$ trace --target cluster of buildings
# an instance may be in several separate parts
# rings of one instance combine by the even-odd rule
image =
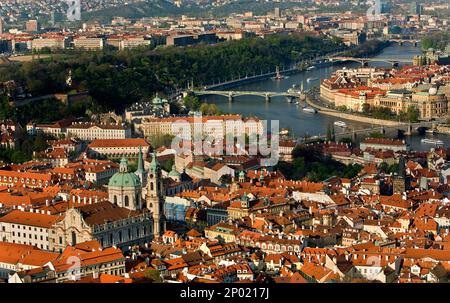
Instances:
[[[65,119],[49,124],[26,124],[26,131],[32,136],[42,132],[49,137],[46,151],[33,154],[33,160],[21,164],[3,163],[0,169],[0,280],[9,283],[133,283],[141,282],[196,283],[329,283],[352,282],[413,283],[448,282],[450,270],[450,149],[442,147],[425,152],[413,151],[402,139],[366,138],[357,146],[327,141],[300,146],[311,152],[349,164],[361,164],[361,170],[352,178],[332,176],[317,183],[309,179],[289,180],[277,166],[265,166],[263,155],[250,153],[249,146],[227,141],[208,153],[191,153],[195,146],[189,145],[181,154],[171,146],[152,147],[152,138],[158,135],[176,136],[187,139],[200,130],[200,138],[266,134],[262,120],[234,115],[200,116],[171,116],[169,102],[156,96],[152,101],[131,106],[113,123],[87,122]],[[10,32],[0,37],[31,49],[40,43],[41,47],[82,47],[86,49],[99,49],[113,42],[113,37],[122,31],[134,30],[143,31],[132,45],[136,46],[158,31],[167,35],[168,44],[184,45],[221,38],[234,40],[247,31],[262,35],[276,31],[311,30],[343,37],[348,44],[359,44],[364,36],[389,34],[389,26],[401,24],[404,31],[426,32],[449,24],[435,16],[426,17],[420,8],[411,16],[403,17],[384,14],[383,20],[371,21],[354,14],[321,14],[293,15],[277,10],[265,16],[255,16],[250,12],[220,20],[189,18],[152,18],[135,21],[115,19],[110,27],[87,23],[79,33],[39,33],[39,23],[27,21],[27,34]],[[450,92],[450,65],[427,65],[388,70],[372,68],[342,69],[321,83],[321,97],[339,107],[361,112],[368,108],[386,107],[397,113],[405,112],[411,105],[418,110],[420,119],[440,118],[448,113]],[[19,126],[10,121],[1,121],[1,145],[8,148],[14,148],[14,133]],[[277,153],[283,161],[291,162],[297,141],[280,141]],[[1,10],[16,5],[38,5],[46,1],[24,2],[6,1]],[[3,91],[9,91],[9,84],[2,84]],[[110,112],[103,117],[116,117]],[[83,4],[96,6],[94,1]]]
[[[19,53],[33,50],[39,51],[45,48],[54,49],[76,48],[88,50],[97,50],[109,47],[120,49],[151,45],[182,46],[204,43],[214,43],[227,40],[237,40],[254,35],[263,37],[271,33],[307,31],[341,38],[346,45],[357,45],[369,39],[377,38],[386,39],[418,38],[441,31],[446,31],[449,26],[448,20],[438,15],[439,7],[418,5],[419,9],[407,9],[408,14],[395,15],[390,13],[387,5],[382,5],[382,11],[377,18],[369,18],[365,13],[343,12],[335,12],[341,4],[324,1],[304,3],[304,7],[294,7],[284,10],[277,8],[262,15],[257,15],[250,11],[219,18],[211,17],[207,18],[183,16],[157,17],[134,19],[119,17],[113,18],[110,24],[101,24],[97,22],[87,22],[80,28],[68,30],[57,26],[58,22],[54,21],[49,25],[43,26],[38,18],[25,20],[26,22],[18,24],[17,16],[18,8],[14,9],[14,5],[20,5],[20,9],[27,10],[24,6],[36,6],[35,2],[7,2],[0,10],[6,10],[0,23],[0,52],[11,53]],[[101,6],[117,6],[124,5],[123,0],[105,2],[101,1],[82,1],[82,10],[90,11],[105,8]],[[37,1],[40,13],[50,16],[52,20],[59,14],[58,10],[64,9],[64,5],[52,3],[46,6],[46,1]],[[328,7],[329,11],[325,13],[317,12],[317,4]],[[211,5],[216,7],[226,3],[206,3],[196,4],[202,6]],[[127,5],[132,5],[131,1],[127,1]],[[52,4],[57,6],[52,11]]]
[[[450,211],[448,197],[450,193],[450,149],[438,148],[425,152],[414,152],[403,140],[367,138],[356,148],[342,143],[324,142],[302,146],[345,163],[359,163],[363,169],[351,179],[334,176],[319,183],[302,180],[290,180],[274,167],[263,167],[260,155],[215,155],[179,154],[168,146],[153,148],[148,139],[115,137],[106,133],[104,137],[85,137],[81,134],[48,140],[48,150],[35,155],[35,160],[21,164],[5,163],[0,170],[0,278],[10,283],[128,283],[160,281],[168,282],[231,283],[237,282],[260,283],[268,281],[279,283],[379,282],[418,283],[447,281],[450,270]],[[295,142],[282,141],[279,148],[284,160],[291,161]],[[80,266],[73,268],[67,261],[75,259]],[[385,165],[399,164],[396,169],[387,171]],[[70,130],[72,122],[63,127]]]
[[[338,70],[329,78],[323,80],[320,86],[320,98],[331,103],[336,107],[356,112],[362,112],[368,109],[385,108],[396,114],[407,112],[409,107],[417,108],[420,120],[428,120],[442,117],[448,114],[450,95],[450,65],[428,65],[426,66],[407,66],[397,69],[363,68]]]
[[[36,134],[40,132],[58,137],[68,138],[73,137],[83,140],[106,139],[125,139],[131,137],[131,131],[130,127],[123,124],[103,124],[88,122],[79,122],[72,119],[64,119],[51,124],[38,124],[30,123],[26,125],[27,132],[32,135]]]

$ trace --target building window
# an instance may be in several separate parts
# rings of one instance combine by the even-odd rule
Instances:
[[[72,238],[72,246],[76,245],[76,241],[77,243],[76,238],[76,234],[73,230],[71,234]]]
[[[129,197],[127,196],[125,196],[125,200],[124,204],[125,202],[125,207],[128,207],[129,205]]]

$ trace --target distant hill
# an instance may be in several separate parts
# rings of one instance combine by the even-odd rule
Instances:
[[[115,17],[119,17],[130,18],[134,19],[146,17],[163,16],[177,15],[181,14],[182,10],[171,3],[165,0],[145,0],[139,3],[134,3],[127,5],[109,8],[93,12],[86,12],[82,14],[82,18],[87,21],[92,20],[104,21],[105,22],[110,20]]]
[[[200,7],[196,5],[185,6],[180,8],[175,6],[170,2],[166,0],[143,0],[142,2],[129,4],[124,6],[115,7],[93,12],[89,12],[82,15],[84,20],[96,20],[105,22],[110,20],[115,17],[121,17],[135,19],[146,17],[165,16],[175,16],[182,15],[208,17],[222,17],[227,16],[232,13],[242,13],[246,11],[251,11],[257,15],[264,14],[269,11],[273,11],[276,6],[282,9],[303,6],[301,3],[281,2],[269,2],[253,0],[240,0],[217,7],[206,6]]]

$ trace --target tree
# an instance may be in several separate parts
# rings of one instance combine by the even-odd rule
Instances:
[[[156,149],[163,146],[168,147],[170,147],[174,138],[174,136],[167,134],[156,134],[151,136],[150,135],[149,141],[153,148]]]
[[[26,91],[37,95],[64,92],[70,89],[88,90],[95,101],[106,110],[122,110],[130,104],[151,96],[156,92],[167,92],[184,87],[192,80],[196,83],[205,85],[214,83],[219,79],[230,79],[237,76],[237,71],[242,76],[272,69],[276,65],[287,65],[318,54],[330,52],[341,46],[341,42],[336,39],[302,33],[288,35],[272,34],[264,38],[252,37],[210,45],[199,44],[194,46],[161,48],[157,49],[153,46],[126,50],[114,50],[106,49],[100,52],[85,52],[78,50],[60,50],[65,56],[55,56],[51,62],[35,61],[3,68],[0,74],[0,82],[12,80],[25,84]],[[69,69],[72,70],[73,83],[71,88],[67,88],[65,80]],[[198,103],[190,96],[190,109],[197,110]]]
[[[384,173],[388,173],[389,169],[389,165],[385,162],[381,162],[383,163],[380,163],[379,167],[380,171]]]
[[[33,147],[34,151],[38,152],[43,151],[48,147],[47,141],[45,138],[43,133],[38,133],[34,141]]]
[[[419,111],[416,107],[412,106],[409,106],[407,110],[407,118],[409,122],[413,123],[418,122],[420,114],[419,115]]]
[[[397,35],[402,33],[402,28],[396,25],[395,25],[391,27],[390,28],[389,30],[391,34],[393,34]]]
[[[197,96],[191,95],[187,95],[184,99],[184,105],[191,111],[198,111],[200,107],[200,102]]]
[[[205,115],[217,115],[219,112],[219,110],[216,104],[214,104],[202,103],[200,107],[200,111]]]
[[[374,133],[370,133],[369,136],[369,137],[374,138],[383,138],[385,137],[384,134],[383,134],[379,132],[372,132]]]
[[[346,112],[348,110],[346,106],[344,105],[340,106],[338,106],[337,109],[339,111]]]
[[[153,283],[162,283],[163,281],[158,270],[152,269],[147,269],[144,273],[144,277],[152,280]]]
[[[29,158],[24,152],[19,150],[16,150],[12,153],[11,158],[11,162],[14,163],[21,163],[25,162],[29,160]]]
[[[334,127],[330,124],[332,123],[328,124],[327,131],[327,140],[331,140],[330,141],[334,139],[333,136],[333,131]]]
[[[367,114],[368,113],[370,112],[370,104],[366,103],[363,103],[362,106],[362,111]]]
[[[397,164],[393,164],[389,166],[388,172],[392,174],[397,173],[399,169],[399,165]]]

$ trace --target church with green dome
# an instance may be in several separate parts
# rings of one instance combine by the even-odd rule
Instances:
[[[122,158],[120,165],[119,171],[110,178],[108,185],[108,189],[109,201],[114,204],[131,210],[138,210],[142,209],[142,185],[140,177],[136,174],[129,171],[127,158]]]
[[[152,100],[153,111],[156,113],[170,113],[170,105],[167,99],[163,99],[158,96],[158,94],[156,94],[156,95]]]

